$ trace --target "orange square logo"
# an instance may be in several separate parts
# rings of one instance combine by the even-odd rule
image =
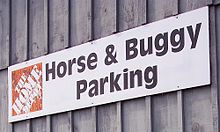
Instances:
[[[23,114],[25,114],[37,111],[42,110],[42,67],[42,63],[37,63],[39,64],[32,65],[12,72],[12,114],[13,116]]]

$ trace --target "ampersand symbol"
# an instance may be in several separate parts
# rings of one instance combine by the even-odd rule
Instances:
[[[106,53],[107,55],[105,59],[105,64],[107,65],[111,65],[113,63],[117,63],[118,61],[116,59],[116,51],[114,54],[114,49],[115,49],[114,45],[108,45],[106,48]]]

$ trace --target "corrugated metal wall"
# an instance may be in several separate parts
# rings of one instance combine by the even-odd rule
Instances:
[[[220,80],[219,74],[220,50],[220,0],[0,0],[0,132],[219,132],[219,107],[218,109],[219,92],[218,88]],[[204,6],[209,5],[210,11],[211,69],[212,85],[200,87],[175,92],[167,93],[130,100],[79,110],[62,113],[9,124],[7,120],[7,66],[34,58],[87,42],[96,39],[129,29],[140,25],[155,21]]]

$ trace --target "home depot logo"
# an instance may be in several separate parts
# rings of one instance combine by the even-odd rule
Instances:
[[[42,110],[42,67],[42,63],[37,63],[39,64],[32,65],[12,72],[12,114],[13,116],[17,115],[24,114],[37,111]]]

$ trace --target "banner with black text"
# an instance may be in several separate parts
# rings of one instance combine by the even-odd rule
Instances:
[[[9,97],[9,122],[17,121],[41,116],[94,106],[124,100],[173,91],[210,84],[209,36],[208,7],[204,7],[199,9],[175,16],[135,28],[90,42],[31,60],[18,64],[9,67],[8,73]]]

